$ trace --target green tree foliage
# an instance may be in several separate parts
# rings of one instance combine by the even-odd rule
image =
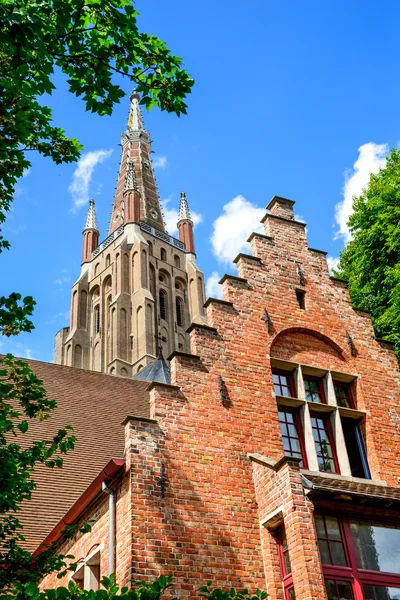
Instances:
[[[368,186],[359,197],[354,199],[354,211],[349,220],[349,228],[353,237],[341,254],[340,261],[336,274],[348,280],[350,296],[354,305],[367,309],[371,312],[373,323],[377,337],[394,342],[397,356],[400,361],[400,150],[394,148],[388,157],[385,169],[381,169],[377,175],[372,174]]]
[[[82,97],[86,110],[102,115],[109,114],[125,94],[120,85],[123,76],[133,83],[142,96],[141,103],[149,109],[155,106],[178,115],[186,113],[185,98],[194,83],[182,66],[182,60],[171,53],[165,43],[153,35],[140,32],[137,25],[137,14],[131,0],[0,0],[0,228],[11,206],[16,182],[30,165],[27,152],[35,151],[59,164],[77,161],[82,148],[77,139],[68,137],[64,131],[52,122],[52,112],[45,102],[45,97],[54,90],[53,76],[56,69],[65,74],[71,94]],[[56,403],[48,398],[42,384],[25,362],[8,355],[0,359],[0,598],[18,592],[23,595],[23,586],[31,586],[32,593],[37,593],[36,584],[47,573],[65,568],[68,561],[74,559],[57,554],[55,547],[50,547],[33,559],[23,548],[24,539],[18,515],[22,501],[29,501],[35,485],[32,475],[37,464],[52,468],[62,468],[62,456],[74,447],[75,439],[68,426],[49,440],[25,441],[31,419],[47,419]],[[16,292],[7,297],[0,297],[0,335],[12,336],[33,330],[31,318],[35,303],[30,296],[23,298]],[[10,246],[0,234],[0,253]],[[72,527],[63,532],[67,536],[75,535],[76,529]]]
[[[70,92],[83,98],[86,110],[102,115],[111,114],[114,106],[125,95],[120,86],[122,76],[128,78],[142,95],[141,103],[149,109],[154,106],[179,115],[186,112],[185,98],[194,82],[182,67],[182,60],[171,53],[165,43],[153,35],[140,32],[137,25],[137,14],[131,0],[0,0],[0,225],[4,220],[12,199],[16,181],[30,165],[26,152],[34,150],[58,163],[77,161],[82,147],[76,138],[68,138],[62,129],[53,124],[51,110],[40,101],[47,94],[51,94],[54,87],[52,77],[57,67],[66,75]],[[9,247],[7,242],[0,237],[0,249]]]
[[[31,584],[26,585],[15,600],[160,600],[168,589],[172,584],[172,580],[171,576],[166,577],[162,575],[157,579],[151,583],[134,581],[131,590],[127,587],[120,588],[115,582],[114,576],[109,577],[103,577],[101,583],[103,589],[96,591],[86,591],[82,590],[72,582],[67,586],[40,592],[37,587]],[[265,600],[268,596],[267,592],[257,589],[254,594],[250,594],[247,589],[239,590],[232,588],[226,590],[211,587],[212,582],[208,581],[206,586],[201,587],[199,591],[199,596],[208,600]]]

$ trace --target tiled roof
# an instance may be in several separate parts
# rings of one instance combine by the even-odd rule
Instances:
[[[330,493],[349,494],[349,495],[366,497],[377,500],[385,500],[400,501],[400,488],[389,487],[384,485],[377,485],[369,482],[351,481],[340,479],[317,476],[306,474],[305,488],[308,488],[307,480],[313,485],[308,489],[312,490]]]
[[[23,533],[26,538],[25,547],[33,552],[90,484],[111,458],[124,456],[124,427],[121,423],[128,414],[140,417],[149,417],[149,403],[148,382],[124,378],[58,365],[29,360],[25,360],[39,378],[43,381],[48,397],[57,401],[57,407],[48,420],[42,422],[32,421],[29,430],[22,438],[27,441],[47,439],[60,429],[68,425],[72,425],[77,439],[75,449],[65,456],[63,469],[50,469],[38,466],[34,476],[37,486],[30,501],[26,502],[18,516],[23,524]]]

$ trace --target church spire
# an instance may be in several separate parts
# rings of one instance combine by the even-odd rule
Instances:
[[[165,228],[153,169],[150,158],[152,152],[150,134],[145,128],[140,106],[140,95],[134,90],[130,96],[130,104],[127,129],[121,136],[122,155],[110,225],[109,234],[113,233],[119,227],[129,222],[134,222],[138,223],[142,221],[160,231],[165,232]],[[127,210],[127,192],[134,193],[136,206],[135,210]]]
[[[182,191],[180,197],[180,205],[179,212],[178,221],[177,225],[179,234],[179,238],[185,245],[186,251],[195,254],[194,238],[193,227],[194,229],[194,224],[192,220],[188,203],[186,197],[186,193]]]
[[[140,96],[136,90],[133,90],[130,95],[130,99],[131,103],[130,108],[128,120],[128,129],[135,131],[144,131],[144,126],[143,119],[139,103],[140,100]]]
[[[98,231],[98,226],[95,208],[95,203],[93,199],[92,198],[89,202],[89,207],[87,217],[86,219],[85,230],[90,229],[92,229]]]
[[[95,209],[95,204],[92,198],[89,203],[89,207],[84,230],[82,236],[83,234],[82,247],[82,264],[90,261],[92,257],[92,252],[98,247],[99,233],[96,214]]]
[[[179,212],[178,223],[182,220],[191,220],[191,216],[188,204],[186,197],[186,194],[183,190],[180,195],[180,203]]]

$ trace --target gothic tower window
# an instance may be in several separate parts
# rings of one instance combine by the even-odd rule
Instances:
[[[183,303],[181,298],[176,298],[176,316],[177,324],[179,327],[183,327]]]
[[[87,325],[87,292],[83,290],[80,295],[80,327],[84,329],[86,329]]]
[[[174,263],[175,267],[180,268],[181,265],[180,258],[178,255],[174,255]]]
[[[96,335],[100,333],[100,308],[99,304],[97,304],[94,309],[94,334]]]
[[[164,290],[160,290],[159,295],[159,308],[160,318],[162,319],[167,320],[167,295],[165,291]]]
[[[160,255],[161,260],[165,262],[167,261],[167,253],[165,249],[163,248],[161,248]]]
[[[77,368],[82,368],[82,348],[80,345],[76,345],[74,351],[74,364],[73,366]]]
[[[129,293],[129,258],[128,254],[125,253],[123,256],[123,291]]]
[[[153,246],[152,242],[149,241],[148,244],[148,248],[149,256],[153,256]]]
[[[109,253],[106,257],[106,262],[105,260],[106,268],[110,266],[111,258]]]

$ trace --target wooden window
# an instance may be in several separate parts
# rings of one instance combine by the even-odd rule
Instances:
[[[339,473],[339,469],[330,423],[327,417],[316,414],[311,414],[311,422],[315,446],[319,468],[320,471],[334,473]]]
[[[349,408],[354,408],[354,405],[351,393],[350,384],[348,383],[334,381],[334,386],[335,394],[338,406]]]
[[[344,438],[349,461],[351,469],[352,476],[362,478],[371,479],[364,443],[361,433],[359,424],[355,419],[341,417],[341,420]]]
[[[295,600],[295,596],[293,584],[293,580],[290,560],[289,555],[288,546],[284,527],[278,531],[277,536],[278,549],[281,568],[282,577],[284,592],[284,596],[285,600]]]
[[[355,520],[350,518],[338,518],[334,516],[315,514],[315,523],[328,600],[398,600],[400,596],[400,528],[385,524],[380,524]]]
[[[278,414],[285,456],[295,457],[301,459],[300,468],[306,468],[306,456],[300,420],[298,412],[287,409],[280,408]]]
[[[274,388],[275,394],[279,396],[290,397],[295,397],[294,384],[293,377],[290,372],[280,371],[274,369],[272,373],[273,378]]]
[[[322,380],[316,377],[308,376],[304,376],[304,383],[306,398],[307,401],[315,403],[326,403],[326,402]]]

